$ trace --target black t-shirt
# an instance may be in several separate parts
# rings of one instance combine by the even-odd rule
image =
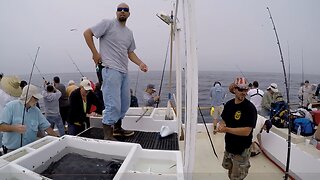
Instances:
[[[235,104],[235,99],[232,99],[225,104],[224,109],[221,116],[222,118],[225,122],[227,127],[235,128],[240,127],[250,127],[255,128],[256,124],[257,116],[257,111],[255,107],[250,101],[246,99],[242,102],[239,104]],[[250,147],[252,142],[252,130],[249,135],[250,136],[240,136],[228,133],[226,133],[225,138],[225,147],[227,152],[235,154],[242,154],[243,150]]]

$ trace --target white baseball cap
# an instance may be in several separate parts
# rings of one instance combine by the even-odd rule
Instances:
[[[269,89],[276,93],[276,92],[280,92],[279,91],[277,87],[277,84],[275,83],[271,83],[271,85],[266,89]]]
[[[38,91],[38,88],[35,86],[31,84],[29,85],[27,85],[23,88],[22,93],[20,97],[21,100],[26,100],[27,98],[27,102],[32,98],[30,97],[34,97],[39,100],[40,99],[43,97]],[[28,90],[28,95],[27,93]]]
[[[93,90],[92,86],[91,88],[91,83],[88,79],[84,79],[84,80],[80,82],[80,86],[81,86],[86,90]]]

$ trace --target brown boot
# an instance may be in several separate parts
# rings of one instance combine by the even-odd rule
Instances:
[[[111,125],[107,125],[103,124],[104,137],[104,141],[105,140],[117,141],[118,140],[113,137],[113,127]]]
[[[134,131],[125,130],[121,127],[122,123],[122,119],[120,119],[115,123],[114,128],[113,136],[124,136],[128,137],[134,135]]]

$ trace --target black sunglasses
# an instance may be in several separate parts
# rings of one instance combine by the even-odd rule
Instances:
[[[245,89],[239,88],[237,87],[236,89],[240,92],[247,92],[248,90],[249,89]]]
[[[121,7],[117,8],[118,13],[119,12],[124,11],[125,12],[129,12],[129,8],[124,8]]]

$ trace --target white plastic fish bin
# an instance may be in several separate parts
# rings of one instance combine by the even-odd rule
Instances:
[[[130,108],[122,122],[122,126],[125,130],[126,129],[149,132],[160,132],[162,126],[166,126],[169,127],[172,132],[178,133],[179,131],[178,127],[179,127],[178,121],[172,108],[166,109],[168,108],[153,108],[143,107],[141,108]]]
[[[76,173],[67,176],[75,179],[86,176],[91,177],[96,177],[104,179],[128,179],[132,180],[139,179],[183,179],[183,172],[181,154],[179,151],[148,150],[142,149],[139,144],[108,141],[66,135],[58,138],[48,136],[0,157],[0,175],[1,179],[22,179],[26,180],[41,179],[65,179],[65,176],[57,173],[59,170],[59,163],[65,162],[76,163],[71,168],[78,168]],[[82,159],[78,161],[65,158],[71,156],[88,159],[86,160]],[[86,173],[89,168],[99,172],[94,174],[90,174]],[[86,168],[82,165],[87,165],[92,162],[97,163]],[[111,169],[114,174],[110,175]]]
[[[132,178],[135,179],[170,179],[168,180],[184,179],[182,163],[176,163],[178,162],[182,162],[181,156],[179,151],[172,151],[150,150],[141,150],[136,153],[131,160],[128,165],[123,177],[126,179]]]
[[[172,108],[164,108],[142,107],[136,107],[134,108],[129,108],[129,109],[126,114],[122,121],[122,127],[127,130],[141,131],[148,132],[160,132],[162,126],[167,126],[170,130],[171,132],[178,133],[179,131],[179,126],[178,121]],[[90,117],[90,126],[93,127],[102,127],[102,117]]]

